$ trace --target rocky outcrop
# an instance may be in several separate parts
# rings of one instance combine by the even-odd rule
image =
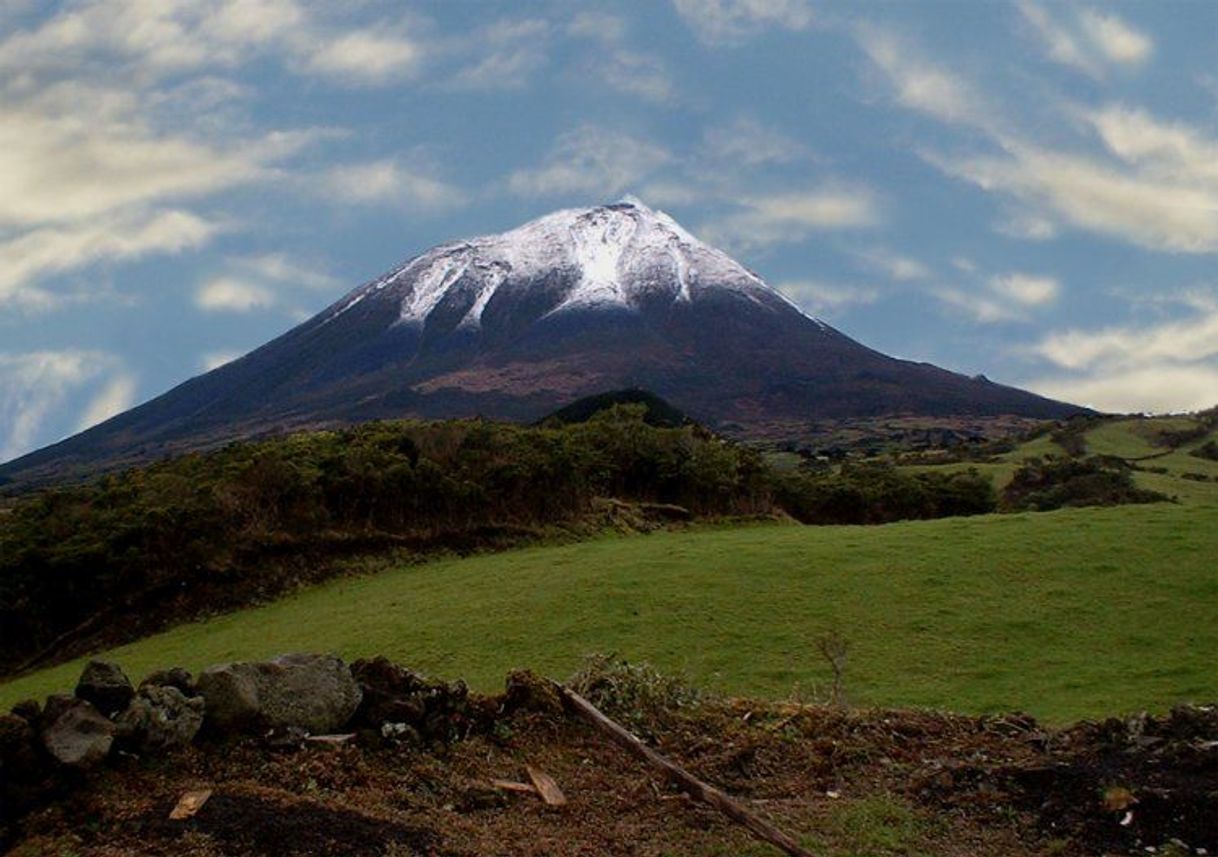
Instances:
[[[290,654],[266,662],[232,663],[211,667],[200,674],[195,686],[206,702],[206,717],[210,726],[220,730],[246,730],[268,728],[300,728],[312,734],[324,734],[339,730],[349,721],[360,704],[362,693],[347,666],[336,655]]]

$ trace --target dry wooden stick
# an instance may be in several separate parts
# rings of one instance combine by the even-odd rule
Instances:
[[[721,791],[699,780],[680,766],[644,744],[641,740],[605,715],[579,694],[560,684],[554,683],[559,694],[582,718],[611,737],[616,743],[660,770],[695,798],[713,807],[750,830],[754,835],[774,845],[794,857],[815,857],[791,837],[753,813]]]
[[[526,771],[531,780],[534,787],[545,803],[549,806],[563,806],[567,805],[567,799],[554,779],[544,772],[527,764]]]

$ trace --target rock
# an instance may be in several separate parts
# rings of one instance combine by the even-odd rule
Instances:
[[[416,673],[381,657],[371,660],[361,660],[352,665],[352,674],[360,685],[364,698],[354,720],[355,725],[379,730],[386,724],[399,724],[407,726],[424,740],[445,743],[469,733],[473,727],[468,689],[464,682],[459,680],[451,683],[433,683]]]
[[[97,764],[104,760],[110,751],[116,730],[115,725],[105,717],[89,702],[81,699],[76,699],[52,720],[47,719],[41,738],[46,749],[59,763],[73,767],[86,768]]]
[[[36,745],[36,734],[32,725],[25,719],[15,714],[2,714],[0,718],[0,782],[5,781],[23,772],[38,766],[38,755]]]
[[[205,703],[201,697],[187,697],[175,686],[143,685],[125,711],[116,720],[117,733],[122,746],[140,754],[154,753],[189,745],[201,728],[204,718]]]
[[[32,699],[27,699],[16,703],[11,709],[12,714],[25,720],[33,726],[39,723],[42,715],[42,711],[41,707],[37,701]]]
[[[36,745],[37,737],[33,726],[28,720],[15,714],[2,714],[0,718],[0,836],[5,824],[39,802],[50,786],[47,775],[49,766]]]
[[[417,730],[405,723],[385,722],[380,728],[380,734],[383,739],[395,744],[402,744],[412,747],[422,747],[422,740]]]
[[[245,730],[282,727],[297,727],[313,734],[324,734],[338,731],[352,718],[362,699],[361,689],[342,660],[332,655],[288,654],[266,662],[225,664],[209,668],[199,676],[196,686],[206,702],[206,717],[211,724],[223,730]]]
[[[378,729],[384,723],[420,724],[426,713],[424,698],[431,685],[420,675],[396,664],[384,657],[378,657],[372,660],[358,660],[352,665],[351,672],[362,691],[362,700],[356,716],[356,723]]]
[[[47,697],[43,706],[40,721],[40,725],[47,725],[53,722],[62,714],[75,705],[78,701],[76,697],[66,694],[52,694]]]
[[[174,667],[167,670],[158,670],[145,677],[140,683],[139,688],[152,687],[169,687],[176,688],[185,696],[190,697],[198,695],[193,677],[189,671],[180,667]]]
[[[271,750],[284,751],[293,751],[301,749],[305,744],[309,734],[307,730],[296,726],[275,727],[262,737],[263,746]]]
[[[76,697],[89,702],[104,716],[109,717],[125,709],[135,694],[132,684],[117,664],[94,660],[87,664],[77,684],[75,691]]]

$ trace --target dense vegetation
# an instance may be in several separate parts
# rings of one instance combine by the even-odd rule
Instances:
[[[1218,461],[1218,441],[1210,440],[1193,450],[1191,454],[1195,457],[1213,461]]]
[[[41,654],[58,658],[83,642],[119,642],[198,613],[237,607],[332,573],[334,557],[397,546],[416,552],[510,546],[561,527],[597,528],[596,503],[601,498],[658,506],[655,514],[683,519],[767,515],[784,509],[803,523],[871,523],[987,512],[996,507],[992,486],[976,473],[912,475],[888,466],[849,466],[836,473],[776,473],[750,448],[728,442],[695,425],[651,426],[649,403],[613,406],[575,422],[526,427],[480,421],[372,423],[340,431],[307,433],[259,443],[238,443],[211,454],[197,454],[102,478],[90,484],[53,489],[17,502],[0,524],[0,668],[12,669]]]
[[[643,401],[526,427],[476,421],[372,423],[340,431],[307,433],[224,448],[7,501],[0,511],[0,672],[143,636],[172,622],[241,607],[332,575],[355,555],[393,551],[411,557],[507,547],[551,537],[584,536],[610,528],[652,528],[675,521],[782,515],[810,524],[871,524],[1015,510],[1164,499],[1134,483],[1130,465],[1115,458],[1055,459],[1049,437],[1035,439],[1000,459],[954,467],[898,467],[874,461],[832,465],[810,460],[773,468],[759,452],[721,439],[694,424],[652,426],[653,402]],[[1116,424],[1069,432],[1090,443],[1102,429],[1119,446],[1126,443]],[[1162,475],[1174,495],[1195,493],[1177,478]],[[1030,451],[1045,457],[1015,470]],[[1009,485],[998,499],[992,482]]]
[[[562,424],[585,422],[600,413],[616,405],[641,405],[643,409],[643,419],[648,425],[660,427],[678,427],[692,422],[688,416],[665,400],[650,391],[636,388],[602,393],[582,398],[554,412],[542,422]]]
[[[973,469],[960,472],[931,472],[911,473],[887,464],[871,462],[845,463],[839,470],[796,474],[777,480],[776,495],[783,509],[803,523],[828,524],[877,524],[910,519],[926,519],[952,516],[982,514],[995,511],[997,503],[993,482]]]
[[[1101,456],[1091,456],[1084,458],[1049,457],[1030,459],[1017,470],[1003,492],[1003,507],[1009,511],[1046,511],[1065,507],[1098,506],[1159,502],[1169,500],[1164,494],[1137,486],[1134,481],[1132,467],[1120,459]]]
[[[695,426],[658,429],[645,424],[638,406],[613,408],[586,422],[560,427],[529,428],[478,421],[367,424],[342,431],[300,434],[274,441],[235,444],[213,454],[197,454],[103,478],[91,484],[49,490],[19,502],[0,521],[0,658],[9,669],[68,633],[89,637],[115,622],[158,625],[154,615],[236,605],[282,589],[315,573],[323,556],[395,544],[425,550],[510,544],[546,529],[582,520],[599,497],[678,505],[694,516],[737,516],[771,512],[772,487],[758,453],[724,441]]]

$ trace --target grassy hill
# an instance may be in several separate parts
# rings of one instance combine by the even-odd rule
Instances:
[[[349,658],[382,653],[436,674],[467,676],[475,686],[490,690],[512,666],[527,665],[561,676],[573,671],[584,652],[614,650],[629,658],[646,659],[723,692],[779,696],[812,692],[829,677],[816,649],[816,636],[835,628],[852,644],[846,685],[854,703],[938,707],[973,712],[1022,709],[1056,721],[1218,697],[1212,654],[1218,647],[1218,532],[1214,504],[1082,510],[894,524],[876,528],[767,526],[622,538],[407,567],[372,576],[332,582],[264,607],[189,625],[107,653],[135,674],[179,662],[192,668],[227,659],[251,659],[291,650],[334,650]],[[81,664],[72,663],[0,686],[0,703],[71,686]]]
[[[817,636],[835,629],[851,643],[846,685],[852,703],[938,707],[970,712],[1022,709],[1055,721],[1218,698],[1213,658],[1218,642],[1218,483],[1182,478],[1185,473],[1218,474],[1218,463],[1187,455],[1200,439],[1147,463],[1165,471],[1136,473],[1139,483],[1180,498],[1169,504],[903,522],[878,527],[763,525],[625,537],[394,568],[379,574],[333,581],[265,606],[178,628],[107,653],[135,675],[174,663],[195,669],[221,660],[258,658],[289,650],[332,650],[350,658],[380,653],[438,675],[467,677],[476,687],[490,690],[510,667],[526,665],[562,677],[590,651],[610,651],[688,674],[695,682],[726,693],[776,697],[815,693],[829,678],[816,646]],[[78,661],[0,685],[1,704],[70,687],[81,665]],[[1138,421],[1102,425],[1094,442],[1135,444]],[[1022,449],[993,466],[1013,469]]]

